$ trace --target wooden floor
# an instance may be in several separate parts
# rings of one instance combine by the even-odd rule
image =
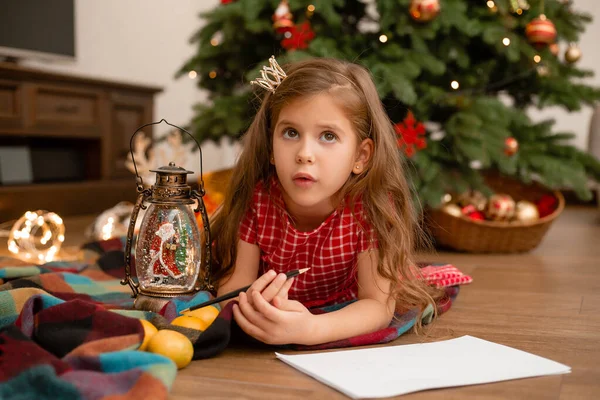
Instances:
[[[436,261],[451,262],[474,278],[474,283],[463,288],[452,309],[435,322],[431,335],[443,338],[470,335],[530,352],[572,366],[572,374],[527,379],[465,387],[428,391],[401,396],[405,399],[600,399],[600,212],[592,208],[568,208],[553,225],[541,245],[531,253],[518,255],[475,255],[451,253],[441,253],[426,258]],[[170,398],[174,400],[195,399],[345,399],[345,396],[275,359],[272,349],[232,348],[212,359],[196,361],[178,373]],[[424,340],[409,332],[388,345],[416,343]],[[453,360],[447,360],[448,368],[452,367]]]
[[[572,374],[518,380],[498,383],[421,392],[402,396],[408,399],[600,399],[600,212],[593,208],[567,208],[553,225],[541,245],[531,253],[516,255],[476,255],[453,253],[440,253],[433,256],[424,256],[427,260],[453,263],[474,278],[474,283],[463,288],[451,310],[435,322],[430,333],[434,340],[470,335],[533,353],[572,366]],[[275,359],[273,350],[231,347],[213,359],[195,361],[178,373],[170,398],[174,400],[195,399],[345,399],[343,395]],[[81,232],[90,219],[67,219],[67,242],[77,239],[76,232]],[[388,345],[398,345],[422,342],[424,338],[408,333]],[[452,368],[453,360],[447,360],[448,368]]]

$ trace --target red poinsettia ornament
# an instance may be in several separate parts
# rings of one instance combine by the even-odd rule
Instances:
[[[302,49],[306,49],[309,43],[315,36],[315,34],[311,27],[310,23],[306,21],[300,25],[293,26],[289,31],[289,37],[285,38],[281,42],[282,47],[288,50]]]
[[[425,138],[426,131],[423,123],[417,121],[414,117],[412,111],[409,111],[407,115],[403,121],[395,124],[394,128],[398,136],[398,146],[402,149],[408,157],[412,157],[416,151],[416,148],[420,150],[426,148],[427,144]]]

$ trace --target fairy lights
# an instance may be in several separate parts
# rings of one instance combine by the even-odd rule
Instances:
[[[37,211],[28,211],[20,218],[14,224],[9,234],[8,245],[8,250],[16,256],[21,259],[38,263],[53,261],[60,249],[64,240],[65,227],[62,219],[56,213],[39,210]]]

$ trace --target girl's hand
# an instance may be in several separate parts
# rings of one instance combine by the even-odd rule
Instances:
[[[263,298],[268,302],[272,302],[276,298],[283,300],[288,300],[288,292],[293,282],[293,278],[287,280],[287,276],[283,273],[277,274],[272,270],[270,270],[257,279],[246,292],[248,301],[252,306],[253,302],[253,293],[256,292],[262,295]]]
[[[240,293],[238,305],[234,305],[233,311],[236,322],[249,335],[262,342],[275,345],[295,343],[300,344],[305,343],[310,339],[315,317],[299,302],[282,298],[276,294],[273,298],[273,304],[269,303],[259,292],[253,291],[251,295],[252,299],[252,305],[249,300],[250,295]]]

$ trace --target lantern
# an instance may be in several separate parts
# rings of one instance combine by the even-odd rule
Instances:
[[[170,299],[178,296],[192,294],[200,290],[213,290],[210,281],[210,262],[211,258],[209,221],[203,201],[204,187],[201,177],[199,190],[193,190],[187,183],[187,175],[193,173],[173,163],[151,171],[157,174],[154,186],[145,189],[131,150],[132,160],[136,174],[138,197],[132,212],[127,235],[125,255],[125,269],[126,275],[121,284],[130,286],[135,297],[134,308],[158,312]],[[137,238],[135,249],[135,266],[137,281],[131,277],[131,252],[136,221],[140,209],[146,209]],[[164,120],[144,125],[136,130],[130,141],[130,151],[134,136],[143,128],[163,122],[191,135],[186,131]],[[200,233],[194,212],[201,212],[204,231],[204,237]],[[200,176],[202,176],[202,154],[198,142],[194,139],[200,151]],[[204,267],[203,283],[199,278]],[[192,210],[194,202],[197,206]]]

